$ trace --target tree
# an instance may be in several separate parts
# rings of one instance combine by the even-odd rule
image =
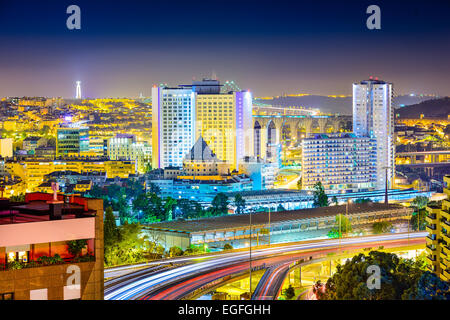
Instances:
[[[425,271],[421,276],[418,281],[416,285],[409,289],[402,295],[402,299],[407,300],[450,300],[450,286],[448,282],[443,281],[437,276],[435,274],[428,271]]]
[[[182,256],[184,252],[183,251],[180,247],[176,246],[174,246],[169,249],[169,253],[170,257]]]
[[[149,200],[147,196],[147,194],[141,193],[143,194],[139,194],[132,202],[132,206],[133,210],[137,212],[140,211],[144,211],[148,208],[149,204]]]
[[[142,236],[142,226],[137,223],[128,223],[126,222],[118,228],[118,240],[110,245],[105,246],[105,266],[111,266],[135,263],[145,261],[145,255],[149,253],[150,245],[148,240],[148,236]]]
[[[291,286],[293,285],[289,285],[289,287],[288,288],[284,290],[284,295],[288,301],[289,300],[290,300],[295,297],[295,289]]]
[[[336,272],[327,282],[323,294],[317,295],[318,299],[329,300],[399,300],[407,290],[414,287],[418,282],[424,271],[417,267],[413,260],[409,259],[402,259],[394,254],[375,251],[371,251],[368,255],[360,254],[347,261],[344,265],[338,265]],[[380,278],[381,286],[378,288],[369,288],[367,284],[370,276],[374,274],[368,271],[368,266],[378,266],[380,269]]]
[[[177,204],[177,208],[178,208],[177,212],[180,212],[182,217],[190,219],[195,218],[199,218],[203,216],[204,214],[203,209],[200,203],[196,201],[187,199],[179,199]]]
[[[87,240],[85,239],[81,239],[79,240],[72,240],[67,242],[68,247],[68,251],[75,257],[79,257],[82,251],[87,245]]]
[[[427,212],[426,212],[425,208],[428,204],[429,203],[429,199],[427,197],[423,196],[417,196],[411,203],[411,205],[415,208],[415,212],[413,212],[412,216],[410,221],[412,230],[417,231],[421,230],[425,230],[427,224],[426,219]]]
[[[353,202],[360,204],[365,203],[369,203],[373,201],[368,198],[360,198],[358,199],[357,199]]]
[[[173,197],[167,197],[164,204],[164,217],[166,221],[171,221],[173,218],[172,211],[173,213],[173,207],[177,204],[177,200],[172,198]]]
[[[277,211],[280,211],[278,212],[282,211],[286,211],[286,210],[282,204],[279,204],[277,207]]]
[[[417,211],[419,211],[426,208],[424,207],[428,206],[427,205],[429,201],[429,200],[427,197],[423,196],[417,196],[411,203],[411,205],[415,207]]]
[[[112,207],[107,207],[105,211],[104,228],[104,243],[105,247],[114,244],[117,240],[118,242],[118,235],[119,237],[118,230],[116,225],[115,216],[114,218]]]
[[[300,177],[297,182],[297,189],[300,190],[302,189],[302,177]]]
[[[373,233],[375,234],[379,234],[386,233],[390,231],[392,227],[392,223],[391,223],[387,221],[382,221],[380,222],[375,222],[372,227],[373,229]]]
[[[338,205],[338,200],[336,196],[334,194],[331,201],[333,202],[331,203],[335,203],[333,204]]]
[[[236,193],[234,200],[236,208],[236,212],[237,214],[241,214],[244,213],[245,207],[245,200],[239,192],[237,195]]]
[[[225,244],[223,249],[226,250],[232,250],[233,248],[233,246],[231,244],[227,243]]]
[[[314,206],[317,207],[325,207],[329,205],[328,197],[325,192],[324,188],[321,182],[319,180],[314,186],[313,197],[314,195]]]
[[[143,213],[147,216],[153,216],[160,220],[160,221],[164,221],[166,219],[165,214],[164,206],[163,205],[162,200],[157,194],[153,193],[146,194],[149,198],[149,206],[147,210]]]
[[[343,236],[341,235],[348,233],[352,231],[352,227],[351,222],[347,217],[341,214],[337,214],[335,218],[335,225],[332,229],[327,235],[331,238],[338,238]]]
[[[161,190],[159,186],[153,183],[149,183],[149,191],[150,193],[154,193],[158,195],[160,194]]]
[[[422,209],[417,212],[413,212],[412,216],[410,221],[412,230],[416,231],[421,230],[425,230],[426,226],[427,226],[426,215],[427,215],[426,210]]]
[[[228,209],[228,197],[226,194],[222,193],[218,193],[214,198],[212,201],[212,214],[216,216],[219,215],[223,215],[227,213]]]

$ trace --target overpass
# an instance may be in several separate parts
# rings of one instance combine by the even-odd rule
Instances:
[[[144,276],[141,271],[134,277],[133,273],[127,274],[127,280],[123,282],[115,279],[116,283],[111,285],[108,281],[104,285],[108,287],[108,292],[105,292],[105,300],[147,299],[181,299],[210,283],[235,274],[240,274],[249,268],[249,250],[237,250],[233,252],[199,257],[188,257],[183,259],[188,263],[179,267],[175,267],[154,272]],[[349,238],[338,240],[334,239],[310,241],[293,244],[273,246],[264,246],[255,249],[252,254],[252,265],[255,269],[259,266],[267,266],[296,261],[300,259],[313,259],[313,256],[323,254],[328,251],[355,248],[363,248],[371,245],[384,246],[397,242],[406,241],[416,241],[425,243],[426,232],[406,234],[394,234]],[[166,260],[160,263],[169,264],[174,260],[178,262],[180,258]]]
[[[442,150],[421,151],[401,152],[396,152],[396,158],[397,164],[418,164],[431,165],[441,163],[445,163],[450,162],[450,150],[446,149]]]

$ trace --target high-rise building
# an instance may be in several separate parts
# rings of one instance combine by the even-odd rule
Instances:
[[[89,131],[88,127],[84,127],[75,125],[65,125],[57,128],[56,151],[57,156],[67,156],[70,154],[77,154],[79,155],[84,152],[89,152]]]
[[[444,193],[447,195],[447,199],[443,200],[441,206],[435,205],[430,205],[426,207],[427,213],[426,219],[427,223],[426,229],[429,233],[426,239],[426,247],[428,263],[428,268],[437,275],[444,281],[450,281],[450,176],[444,176]]]
[[[176,88],[158,87],[154,86],[152,90],[152,168],[178,167],[182,167],[184,157],[188,153],[195,142],[195,129],[194,125],[195,117],[195,93],[189,88]]]
[[[302,189],[312,189],[317,182],[321,182],[327,192],[333,193],[344,192],[353,192],[374,190],[376,182],[376,174],[374,165],[376,157],[375,152],[376,147],[374,141],[368,137],[358,137],[351,133],[343,133],[341,134],[316,134],[313,138],[302,139]]]
[[[371,79],[362,81],[359,83],[353,83],[353,132],[360,137],[370,137],[376,141],[376,189],[384,189],[386,185],[386,176],[388,188],[392,184],[395,167],[394,123],[394,114],[392,105],[393,87],[392,83],[388,83],[377,79]]]
[[[80,99],[82,98],[81,93],[81,81],[76,81],[76,99]]]
[[[232,168],[237,170],[244,157],[253,155],[252,104],[252,95],[248,91],[220,93],[220,83],[216,80],[207,80],[202,82],[208,90],[201,87],[201,84],[195,83],[192,85],[197,94],[196,99],[196,138],[202,136],[219,159],[231,165]]]
[[[153,168],[164,168],[170,166],[181,167],[185,156],[197,140],[202,136],[218,159],[230,165],[232,169],[238,169],[238,165],[244,156],[251,156],[253,148],[252,111],[252,95],[248,91],[220,93],[220,81],[205,79],[201,81],[195,81],[189,85],[181,85],[177,88],[168,88],[154,87],[152,93],[152,110]]]

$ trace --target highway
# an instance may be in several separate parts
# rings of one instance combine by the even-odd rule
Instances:
[[[241,272],[249,268],[249,251],[239,251],[202,257],[184,257],[164,260],[163,263],[184,263],[184,265],[158,270],[138,270],[105,282],[105,300],[153,299],[179,299],[210,282],[231,274]],[[259,249],[252,251],[252,266],[257,266],[264,263],[268,266],[297,260],[303,257],[307,258],[331,248],[339,247],[339,240],[333,239],[294,243],[281,246]],[[371,243],[376,246],[383,245],[390,241],[413,239],[425,240],[426,232],[394,234],[341,239],[340,243],[343,250],[356,245],[364,248]],[[137,266],[128,266],[111,272],[123,271]]]
[[[306,255],[304,254],[299,257],[294,256],[289,261],[267,269],[263,277],[259,283],[252,296],[252,300],[274,300],[280,295],[283,284],[293,262],[306,257]],[[383,241],[376,244],[378,246],[382,245],[385,248],[392,248],[425,243],[425,239],[418,239],[387,241]],[[317,250],[308,253],[308,255],[312,255],[315,259],[321,256],[323,256],[329,253],[336,253],[340,250],[337,248],[331,248],[333,249]],[[346,246],[344,250],[354,250],[366,247],[365,245],[354,245],[350,246]]]

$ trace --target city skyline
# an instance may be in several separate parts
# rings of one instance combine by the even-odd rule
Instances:
[[[177,80],[186,83],[216,74],[220,80],[235,80],[245,90],[250,89],[256,97],[280,95],[284,93],[339,94],[351,94],[351,83],[374,76],[396,83],[396,94],[416,93],[450,95],[447,83],[450,65],[445,53],[450,49],[449,33],[450,25],[444,14],[450,10],[450,4],[435,0],[425,4],[412,0],[406,4],[381,2],[381,30],[367,30],[366,25],[368,1],[359,1],[345,7],[325,0],[317,4],[261,1],[227,2],[227,10],[219,3],[200,2],[194,5],[181,2],[161,3],[121,2],[113,4],[78,1],[81,11],[81,30],[66,29],[66,8],[72,3],[48,1],[40,3],[27,2],[29,10],[21,12],[21,6],[14,3],[0,2],[0,41],[7,44],[0,54],[0,96],[52,96],[73,97],[73,83],[81,80],[83,84],[83,97],[137,97],[141,92],[149,98],[152,85],[160,81],[175,85]],[[20,21],[14,18],[19,12],[24,16]],[[164,19],[165,13],[170,14],[171,20]]]

